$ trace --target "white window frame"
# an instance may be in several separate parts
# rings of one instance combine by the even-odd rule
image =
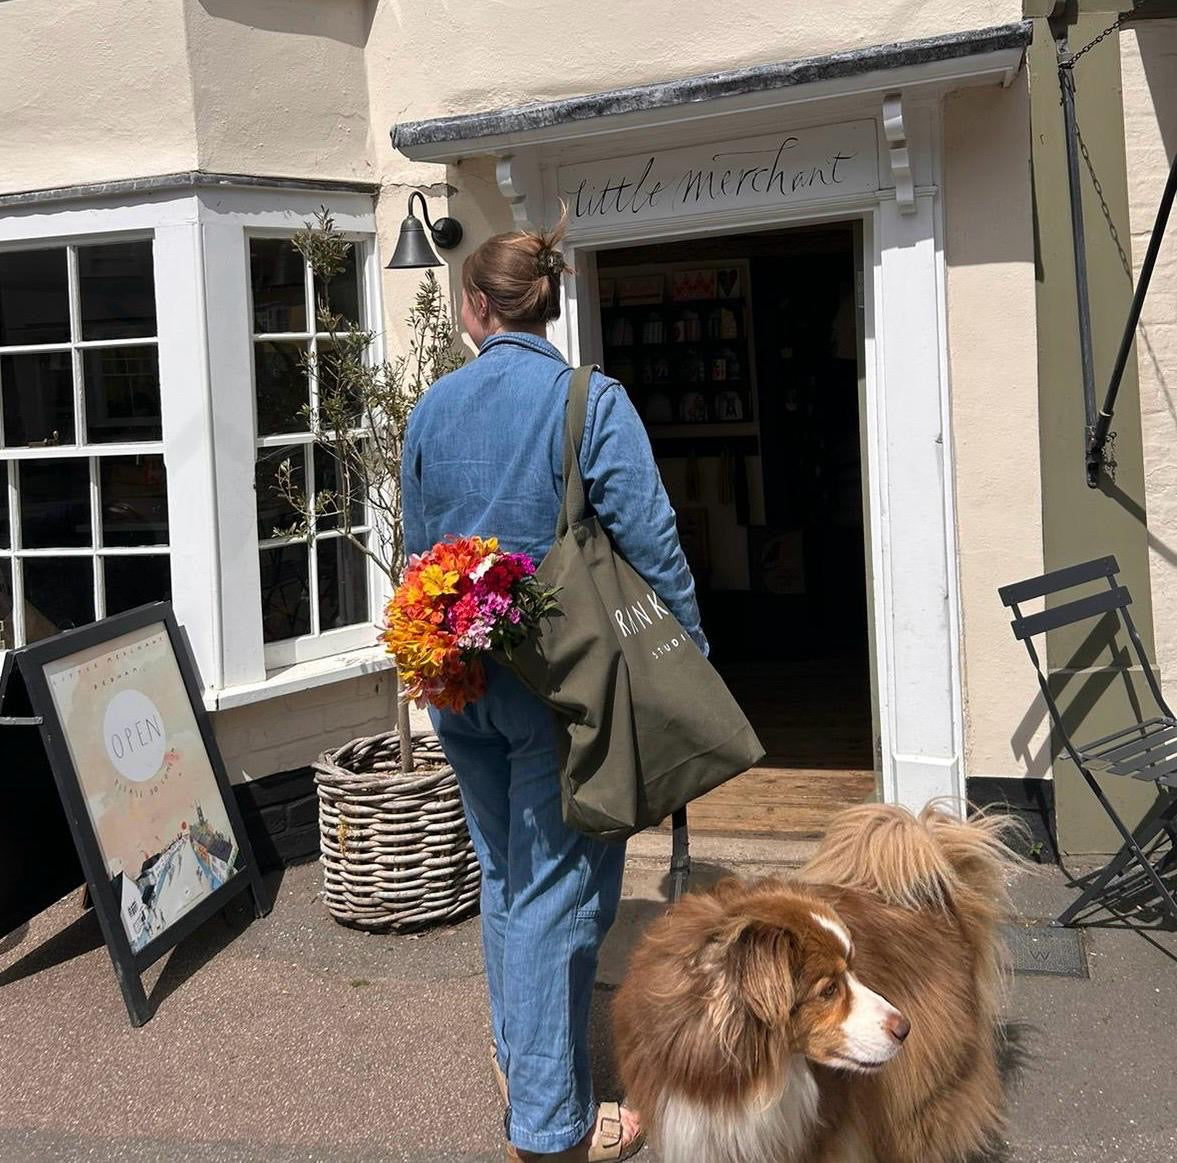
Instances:
[[[255,440],[248,232],[293,233],[326,204],[342,233],[367,240],[361,274],[363,299],[375,324],[372,358],[384,359],[380,262],[373,194],[359,191],[211,181],[193,182],[143,189],[83,191],[0,206],[0,247],[12,250],[152,237],[168,508],[173,606],[190,642],[209,709],[252,702],[389,666],[373,625],[328,632],[289,664],[267,655],[262,638],[255,483]],[[383,575],[373,565],[368,589],[374,612],[388,596]],[[158,452],[157,442],[101,446],[100,454]],[[62,455],[65,445],[32,452],[52,457]]]
[[[0,252],[66,251],[69,336],[65,341],[12,345],[0,344],[0,357],[61,352],[69,353],[73,394],[74,441],[55,445],[0,447],[0,458],[4,463],[61,460],[84,462],[87,466],[91,516],[91,542],[89,546],[33,548],[23,547],[19,481],[7,470],[6,490],[0,503],[7,507],[10,517],[10,546],[0,550],[0,559],[12,562],[12,620],[3,637],[3,648],[26,645],[27,636],[23,570],[16,568],[16,561],[33,559],[88,558],[91,562],[95,619],[107,615],[104,560],[111,557],[170,556],[171,528],[166,543],[140,546],[103,546],[99,460],[110,456],[148,455],[161,456],[167,469],[165,440],[131,441],[93,443],[87,440],[87,417],[83,365],[84,352],[103,348],[158,347],[158,306],[156,335],[86,340],[82,336],[78,249],[86,246],[153,241],[151,232],[134,231],[96,238],[48,239],[19,244],[0,243]],[[0,396],[0,422],[3,416],[3,400]]]
[[[375,616],[381,596],[381,575],[368,560],[366,578],[368,609],[364,622],[266,643],[264,647],[267,671],[307,662],[373,644],[376,632]],[[374,262],[375,236],[341,231],[340,236],[354,245],[356,254],[360,312],[359,326],[376,334],[382,330],[377,324],[377,307],[370,294],[369,266]],[[329,337],[315,327],[302,332],[253,332],[254,310],[251,279],[249,290],[249,315],[255,434],[257,430],[257,384],[256,351],[259,342],[283,342],[309,344],[312,352],[317,354],[318,344]],[[318,542],[342,536],[331,532],[316,534],[308,548],[309,603],[312,628],[319,622],[318,567]],[[279,434],[256,437],[256,449],[294,446],[315,447],[314,437],[308,431],[293,429]],[[247,251],[253,239],[291,239],[295,230],[248,229],[245,235]],[[304,291],[310,324],[315,306],[313,276],[309,263],[304,262]],[[260,538],[259,549],[303,543],[303,538]],[[369,505],[363,525],[353,531],[375,537],[373,513]],[[313,413],[318,401],[318,375],[311,375],[309,400]],[[373,359],[372,347],[366,357]],[[313,481],[308,478],[307,483],[313,489]],[[329,455],[317,451],[316,456]]]

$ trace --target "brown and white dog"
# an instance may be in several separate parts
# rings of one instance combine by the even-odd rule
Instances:
[[[724,881],[710,892],[687,896],[646,931],[614,1001],[615,1047],[629,1106],[639,1109],[665,1163],[963,1163],[992,1144],[1003,1126],[1003,1090],[998,1065],[998,1012],[1004,968],[998,925],[1007,910],[1006,877],[1020,863],[1000,839],[1009,822],[996,816],[963,822],[931,806],[918,817],[896,806],[864,805],[839,815],[798,880]]]

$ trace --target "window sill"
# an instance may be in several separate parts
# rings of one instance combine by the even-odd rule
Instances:
[[[244,706],[279,696],[339,682],[364,675],[380,673],[392,668],[392,659],[383,646],[371,646],[310,661],[293,664],[268,671],[264,681],[204,692],[205,710],[212,712]]]

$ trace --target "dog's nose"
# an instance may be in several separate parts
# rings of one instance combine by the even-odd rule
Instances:
[[[901,1043],[905,1040],[911,1029],[910,1021],[897,1011],[893,1016],[889,1017],[884,1024],[887,1032]]]

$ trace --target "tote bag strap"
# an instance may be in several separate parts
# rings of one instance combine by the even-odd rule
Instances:
[[[557,528],[557,539],[561,538],[571,526],[583,521],[586,511],[586,498],[579,463],[579,452],[585,429],[589,388],[593,371],[597,370],[595,365],[584,365],[574,371],[566,405],[564,452],[563,463],[564,497]]]

